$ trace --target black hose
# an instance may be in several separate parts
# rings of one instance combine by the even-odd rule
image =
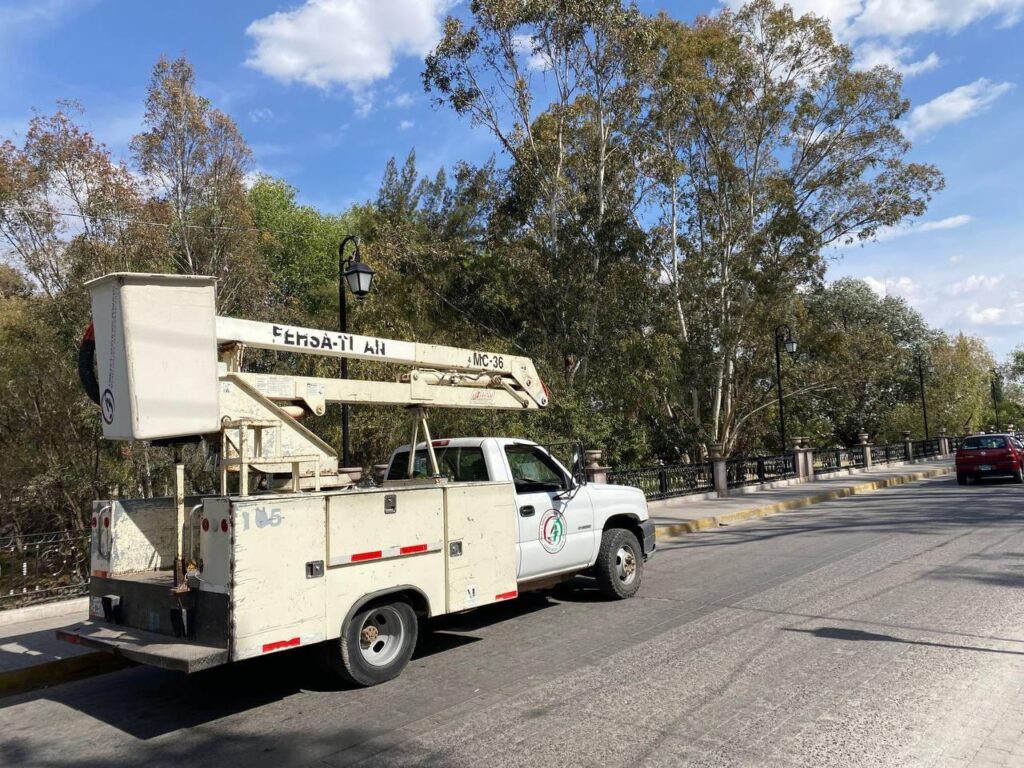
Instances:
[[[78,350],[78,372],[81,384],[88,397],[96,404],[100,404],[99,385],[95,369],[95,351],[96,347],[94,333],[94,326],[90,324],[84,334]]]

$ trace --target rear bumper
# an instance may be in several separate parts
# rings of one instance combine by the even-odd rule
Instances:
[[[226,663],[229,659],[227,649],[200,644],[141,630],[113,625],[102,622],[87,621],[55,631],[57,638],[73,644],[82,645],[117,655],[138,663],[189,673],[195,672]]]
[[[1019,468],[1014,464],[1009,462],[991,463],[990,469],[980,470],[977,465],[963,466],[956,467],[956,473],[973,477],[1005,477],[1015,475]]]
[[[642,546],[645,559],[649,558],[653,554],[656,549],[656,528],[653,520],[649,519],[640,523],[643,536]]]

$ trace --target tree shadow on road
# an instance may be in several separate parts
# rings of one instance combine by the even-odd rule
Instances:
[[[1024,651],[1017,651],[985,647],[906,639],[886,634],[877,633],[856,629],[837,627],[820,627],[816,629],[807,629],[783,627],[781,631],[809,634],[817,638],[852,641],[885,642],[980,652],[1015,655],[1024,655]]]

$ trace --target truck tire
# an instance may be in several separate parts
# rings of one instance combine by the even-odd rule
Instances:
[[[643,568],[643,555],[638,539],[631,531],[621,528],[613,528],[603,532],[600,548],[594,570],[594,574],[601,592],[610,599],[625,599],[636,595],[641,583]]]
[[[408,603],[399,600],[394,602],[383,602],[362,608],[354,614],[337,642],[337,647],[330,649],[328,659],[332,671],[348,682],[364,687],[376,685],[396,678],[408,664],[416,645],[418,629],[418,620],[414,611]]]

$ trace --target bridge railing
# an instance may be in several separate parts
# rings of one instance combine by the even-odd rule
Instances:
[[[0,538],[0,609],[4,609],[86,594],[88,588],[90,541],[90,532],[86,530],[65,530]]]

